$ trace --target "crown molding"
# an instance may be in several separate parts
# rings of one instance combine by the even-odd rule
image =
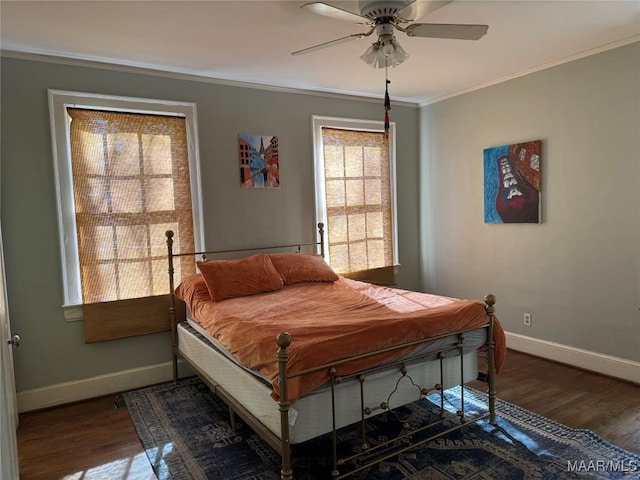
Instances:
[[[187,72],[165,70],[144,66],[115,63],[104,61],[98,61],[90,59],[61,56],[35,52],[8,50],[0,50],[1,57],[58,64],[78,67],[98,69],[120,72],[199,82],[242,88],[246,88],[276,92],[310,96],[315,96],[373,103],[383,102],[383,97],[373,97],[347,92],[338,92],[286,87],[210,77]],[[417,108],[420,102],[413,102],[397,100],[393,100],[394,105]]]
[[[498,79],[483,83],[461,90],[459,90],[443,96],[437,97],[426,102],[420,103],[418,107],[423,107],[432,104],[451,98],[479,90],[527,75],[586,57],[624,46],[638,42],[640,42],[640,35],[635,35],[630,37],[594,48],[590,49],[565,57],[514,73]]]
[[[384,97],[372,97],[346,92],[338,92],[286,87],[210,77],[187,72],[165,70],[144,66],[124,64],[112,62],[25,51],[0,50],[1,57],[43,62],[65,65],[130,73],[229,86],[301,95],[343,99],[374,103],[380,102]],[[451,98],[469,93],[550,68],[603,52],[635,43],[640,41],[640,34],[629,37],[533,67],[516,72],[492,81],[486,82],[431,99],[425,102],[414,102],[393,100],[395,105],[409,107],[424,107]]]

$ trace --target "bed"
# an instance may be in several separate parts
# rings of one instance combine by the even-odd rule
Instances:
[[[214,255],[221,252],[173,253],[173,232],[167,232],[174,379],[178,380],[178,359],[185,361],[229,408],[232,427],[236,414],[282,456],[280,479],[292,480],[291,446],[330,433],[333,453],[331,478],[344,478],[411,447],[387,448],[395,442],[380,446],[379,457],[366,442],[365,425],[369,418],[415,401],[433,392],[443,393],[448,388],[481,378],[488,382],[489,412],[471,418],[464,410],[464,389],[461,389],[460,408],[455,414],[460,420],[440,435],[487,417],[493,423],[495,415],[495,374],[505,356],[504,334],[494,314],[495,297],[488,294],[483,303],[377,286],[336,275],[323,259],[324,229],[320,223],[318,242],[250,250],[251,255],[229,260],[198,261],[198,274],[188,276],[175,286],[174,259],[181,256]],[[362,430],[361,453],[344,455],[338,451],[337,430],[351,424]],[[410,438],[412,433],[432,426],[406,426],[402,431],[403,438]],[[185,302],[186,319],[178,318],[180,303]],[[320,252],[302,253],[302,247]],[[295,247],[295,254],[281,251]],[[422,437],[421,444],[434,436]],[[228,249],[224,254],[239,253]]]

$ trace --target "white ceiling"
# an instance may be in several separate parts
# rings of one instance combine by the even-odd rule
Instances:
[[[2,50],[8,55],[18,52],[52,55],[133,66],[218,79],[297,89],[341,93],[380,98],[384,91],[384,70],[373,69],[358,58],[372,42],[371,37],[336,45],[301,56],[290,56],[293,51],[354,33],[366,31],[365,27],[311,13],[301,7],[306,1],[2,1],[0,5]],[[457,0],[418,20],[431,23],[472,23],[489,25],[488,35],[477,41],[412,38],[398,32],[397,39],[410,56],[404,64],[389,70],[390,94],[393,100],[424,104],[613,47],[640,40],[640,0],[577,0],[511,1]],[[353,8],[354,2],[326,2]]]

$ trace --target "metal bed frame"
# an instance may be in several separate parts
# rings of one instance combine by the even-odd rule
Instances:
[[[465,335],[469,330],[454,332],[434,337],[424,338],[350,357],[295,373],[289,373],[287,367],[290,346],[293,340],[287,332],[280,333],[276,338],[280,385],[280,397],[278,403],[280,414],[280,436],[276,435],[221,386],[197,364],[189,359],[180,349],[177,330],[178,323],[174,279],[174,257],[201,255],[206,261],[206,255],[236,253],[275,249],[296,248],[298,252],[304,247],[315,247],[324,257],[324,224],[318,223],[319,242],[254,248],[182,253],[173,253],[173,231],[166,231],[166,240],[168,251],[168,268],[171,299],[169,311],[171,324],[173,351],[173,374],[174,382],[178,380],[178,358],[188,364],[191,368],[229,408],[231,426],[235,429],[235,415],[239,416],[271,447],[282,457],[280,480],[293,480],[289,418],[291,403],[288,398],[288,380],[323,370],[329,372],[332,409],[332,480],[343,479],[381,462],[470,424],[488,418],[491,424],[495,424],[495,343],[493,336],[495,317],[494,311],[495,295],[485,295],[484,301],[488,319],[483,328],[487,329],[488,364],[486,373],[479,372],[477,378],[488,383],[488,412],[472,416],[466,414],[464,404],[464,388],[460,389],[460,409],[453,415],[447,415],[444,406],[444,383],[443,363],[447,356],[458,355],[460,359],[460,385],[464,378],[463,352]],[[411,429],[407,422],[403,422],[401,432],[398,437],[372,447],[366,442],[365,431],[366,420],[374,413],[380,410],[391,410],[389,401],[373,405],[366,405],[363,385],[368,375],[385,370],[395,370],[398,374],[398,385],[402,379],[408,379],[419,390],[422,397],[434,391],[440,392],[440,420]],[[426,387],[415,384],[408,374],[407,365],[424,359],[427,355],[415,355],[343,376],[338,374],[338,366],[383,353],[437,341],[454,334],[458,340],[436,352],[440,367],[440,380],[434,384]],[[360,382],[360,417],[361,441],[359,451],[345,457],[338,455],[335,394],[339,385],[349,381]],[[453,417],[458,417],[458,424],[411,443],[411,436],[447,422]],[[341,468],[357,460],[361,460],[366,456],[374,459],[367,459],[345,472]],[[409,441],[409,445],[398,443],[399,439]],[[389,393],[389,400],[396,390]]]

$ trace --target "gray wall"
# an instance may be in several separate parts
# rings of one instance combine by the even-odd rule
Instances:
[[[63,317],[61,271],[47,93],[49,88],[107,94],[197,102],[198,114],[206,248],[217,248],[314,240],[313,158],[311,116],[318,115],[363,119],[382,120],[384,112],[381,100],[373,102],[348,98],[324,97],[236,87],[188,80],[3,57],[1,67],[1,202],[10,316],[12,331],[21,335],[23,343],[14,353],[17,389],[21,391],[169,361],[170,357],[170,339],[167,333],[87,345],[83,342],[83,322],[66,322]],[[418,130],[419,108],[410,106],[393,105],[391,115],[397,126],[398,222],[399,226],[400,286],[413,289],[419,287],[418,170]],[[279,137],[282,188],[276,190],[240,190],[237,162],[237,133],[275,134]]]
[[[640,359],[640,43],[634,43],[421,108],[421,264],[422,288],[438,293],[475,299],[489,292],[496,294],[498,316],[508,331],[631,360]],[[483,148],[538,139],[542,139],[542,224],[483,224]],[[532,313],[532,327],[523,327],[523,312]]]
[[[499,318],[509,331],[632,360],[640,360],[640,44],[633,44],[421,108],[394,105],[390,113],[397,124],[400,287],[476,299],[489,292],[497,294]],[[313,238],[314,211],[311,115],[380,120],[382,112],[381,103],[234,87],[217,84],[3,57],[1,67],[1,218],[4,237],[11,327],[24,338],[14,355],[18,392],[169,361],[170,339],[165,333],[89,345],[83,343],[82,322],[65,322],[61,311],[62,286],[47,94],[48,88],[197,102],[206,242],[208,249]],[[482,156],[483,148],[533,139],[543,139],[543,223],[539,225],[487,225],[483,223]],[[242,132],[278,135],[282,160],[282,189],[241,191],[238,184],[236,134]],[[533,314],[533,327],[522,327],[522,312]]]

